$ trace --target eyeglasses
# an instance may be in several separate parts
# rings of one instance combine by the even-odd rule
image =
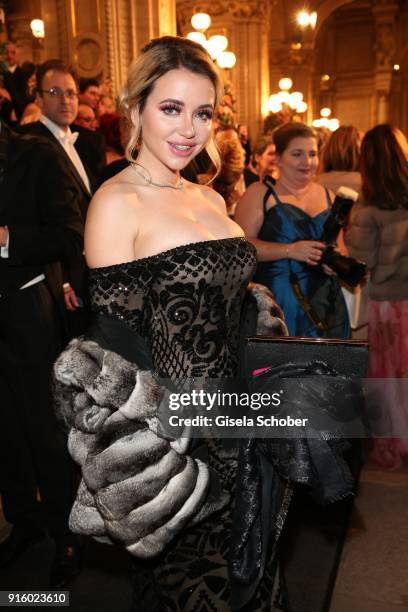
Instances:
[[[47,90],[38,90],[39,93],[47,93],[50,97],[55,98],[64,99],[62,98],[66,97],[71,100],[72,100],[78,97],[78,92],[74,90],[70,89],[63,91],[61,88],[57,87],[53,87]]]

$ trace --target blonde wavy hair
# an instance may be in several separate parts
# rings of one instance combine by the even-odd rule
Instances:
[[[199,44],[181,37],[165,36],[151,40],[142,50],[141,54],[130,66],[127,82],[121,96],[121,106],[125,115],[130,123],[130,136],[125,150],[126,157],[130,162],[134,162],[142,137],[141,115],[147,99],[157,80],[171,70],[184,68],[195,74],[206,76],[211,82],[215,90],[215,109],[218,105],[222,95],[222,83],[219,73],[207,51]],[[211,136],[205,148],[216,169],[215,177],[221,166],[220,156],[216,144]]]

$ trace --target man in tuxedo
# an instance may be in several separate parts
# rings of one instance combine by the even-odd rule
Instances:
[[[15,44],[11,42],[7,42],[5,58],[8,66],[8,68],[3,75],[3,82],[4,86],[10,94],[16,114],[18,119],[20,119],[25,107],[28,102],[27,87],[27,75],[18,63],[18,50]]]
[[[56,551],[50,578],[50,587],[61,588],[79,573],[79,556],[76,539],[68,530],[68,517],[75,495],[76,481],[74,467],[67,453],[65,441],[56,424],[50,389],[52,364],[62,348],[62,337],[57,303],[62,278],[60,260],[78,256],[83,252],[83,224],[79,203],[79,190],[51,145],[34,137],[17,135],[0,122],[0,419],[0,491],[4,515],[12,527],[11,534],[0,545],[0,567],[11,565],[27,548],[45,537],[45,525],[56,542]],[[41,502],[36,499],[39,490]]]
[[[83,222],[85,221],[90,198],[98,183],[98,177],[93,174],[87,163],[98,158],[97,150],[99,141],[93,132],[82,127],[75,126],[75,133],[71,132],[70,126],[76,118],[78,107],[78,86],[72,71],[59,60],[49,60],[40,66],[37,73],[37,102],[43,112],[39,121],[23,126],[20,131],[45,138],[54,146],[57,154],[61,157],[72,182],[81,193],[80,204]],[[82,334],[87,326],[89,305],[87,283],[87,270],[83,254],[63,262],[64,278],[63,289],[66,308],[69,312],[68,323],[68,332],[71,337]],[[103,162],[93,162],[95,167],[104,162],[104,151],[102,151]]]

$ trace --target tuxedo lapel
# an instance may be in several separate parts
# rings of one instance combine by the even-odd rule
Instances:
[[[66,152],[64,148],[57,140],[50,130],[42,123],[39,121],[34,124],[36,128],[35,131],[40,135],[45,137],[53,143],[63,155],[66,162],[67,169],[72,177],[76,183],[81,189],[83,193],[87,198],[89,200],[91,196],[84,183],[75,166],[72,162],[69,156]]]

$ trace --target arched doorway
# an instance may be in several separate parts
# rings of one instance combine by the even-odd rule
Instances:
[[[375,121],[376,97],[374,82],[375,66],[375,23],[370,1],[352,0],[346,1],[327,0],[318,12],[328,16],[321,23],[315,39],[315,60],[313,80],[314,106],[317,112],[324,106],[330,107],[334,115],[344,124],[352,124],[364,131],[370,128]]]

